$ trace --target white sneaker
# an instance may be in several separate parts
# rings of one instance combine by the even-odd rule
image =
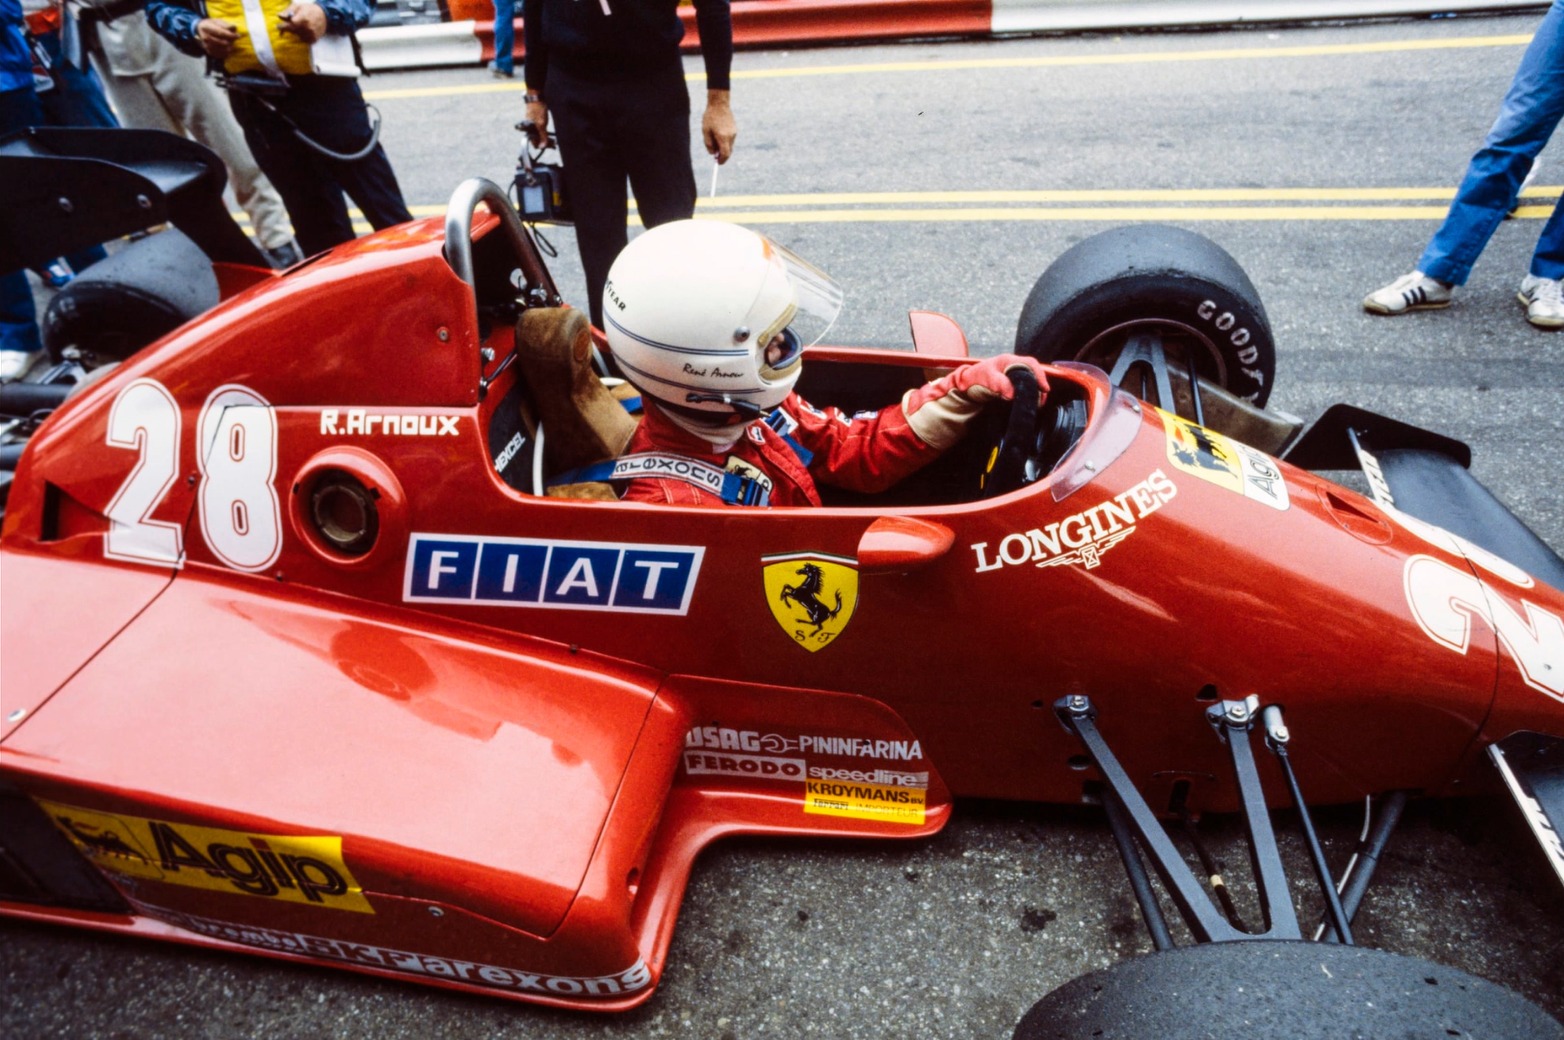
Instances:
[[[1564,287],[1559,280],[1542,278],[1529,274],[1524,277],[1517,295],[1518,300],[1527,307],[1527,320],[1536,327],[1547,329],[1556,329],[1564,327]]]
[[[1388,285],[1368,295],[1363,302],[1364,311],[1383,315],[1398,315],[1413,310],[1443,308],[1450,304],[1453,290],[1451,286],[1431,278],[1419,271],[1414,271],[1397,279]]]
[[[6,382],[18,379],[27,373],[38,359],[44,355],[42,351],[29,352],[12,350],[0,350],[0,382]]]

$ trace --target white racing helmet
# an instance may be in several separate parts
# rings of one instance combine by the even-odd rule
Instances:
[[[827,275],[760,234],[734,224],[702,220],[683,220],[656,226],[631,241],[614,261],[605,284],[603,303],[605,331],[611,351],[624,375],[643,392],[688,418],[751,419],[771,410],[785,399],[801,373],[802,349],[824,335],[841,309],[842,291]],[[765,359],[766,345],[779,335],[787,346],[783,357],[768,365]]]

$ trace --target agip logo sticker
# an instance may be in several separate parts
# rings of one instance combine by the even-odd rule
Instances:
[[[261,835],[123,815],[115,815],[39,800],[39,804],[77,848],[103,870],[127,877],[360,913],[374,912],[342,857],[340,836],[299,836]]]
[[[1287,510],[1291,505],[1285,480],[1276,462],[1260,451],[1173,414],[1157,409],[1166,429],[1168,460],[1179,470],[1242,495],[1249,499],[1278,510]]]
[[[763,580],[767,602],[775,619],[786,633],[807,650],[815,652],[830,644],[845,629],[853,614],[857,602],[858,576],[856,560],[816,553],[797,553],[763,557]]]

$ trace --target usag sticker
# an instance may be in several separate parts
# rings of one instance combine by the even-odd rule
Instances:
[[[122,815],[114,815],[38,800],[58,828],[99,868],[117,875],[359,913],[375,913],[341,856],[341,836],[297,836],[263,835]]]
[[[816,553],[795,553],[762,557],[764,586],[767,602],[777,623],[800,645],[812,653],[830,644],[847,626],[856,606],[858,582],[856,560]]]
[[[1222,487],[1277,510],[1287,510],[1291,504],[1285,480],[1274,460],[1255,449],[1175,415],[1157,409],[1165,426],[1169,461],[1179,470]]]

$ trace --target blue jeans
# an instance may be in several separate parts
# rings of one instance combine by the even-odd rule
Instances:
[[[510,73],[514,72],[514,32],[515,0],[493,0],[495,13],[493,28],[494,52],[494,67],[501,72]]]
[[[1564,0],[1554,0],[1526,51],[1483,147],[1473,156],[1448,213],[1418,262],[1417,268],[1434,279],[1453,285],[1462,285],[1497,227],[1515,204],[1525,177],[1564,114]],[[1530,274],[1551,279],[1564,278],[1564,202],[1562,198],[1543,228],[1530,267]]]

